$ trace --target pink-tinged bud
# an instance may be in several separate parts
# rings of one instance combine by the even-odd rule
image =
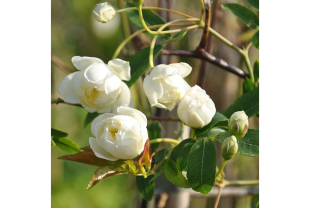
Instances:
[[[240,111],[233,113],[229,120],[228,125],[229,130],[230,134],[235,136],[238,139],[240,139],[244,137],[248,130],[249,125],[248,118],[244,111]]]

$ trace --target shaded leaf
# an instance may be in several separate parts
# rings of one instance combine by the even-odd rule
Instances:
[[[88,112],[85,118],[83,126],[85,129],[88,125],[89,124],[98,116],[100,115],[100,114],[96,112],[92,113],[90,113]]]
[[[214,140],[218,134],[225,132],[225,131],[224,129],[215,127],[215,128],[210,129],[207,134],[208,135],[206,135],[209,139]]]
[[[251,208],[259,208],[259,194],[256,194],[252,196],[251,203]]]
[[[159,177],[164,171],[162,168],[160,169],[155,173],[150,181],[151,182],[155,181],[155,179]]]
[[[255,89],[244,94],[237,99],[228,109],[223,112],[223,116],[224,115],[229,118],[234,112],[243,110],[249,118],[258,113],[259,111],[259,87],[256,87]]]
[[[235,15],[244,21],[246,25],[250,28],[254,29],[258,29],[259,25],[259,19],[255,13],[249,9],[239,4],[233,3],[224,3],[226,4],[222,4],[222,8],[228,11],[230,11]]]
[[[257,81],[259,78],[259,60],[256,60],[255,64],[254,62],[254,68],[253,66],[254,69],[253,70],[255,82],[257,82]]]
[[[187,167],[187,164],[188,156],[192,146],[195,142],[195,140],[191,139],[186,139],[179,143],[173,150],[170,155],[170,159],[176,163],[178,167],[181,171],[186,171]]]
[[[95,186],[97,183],[106,178],[117,175],[126,173],[120,167],[110,166],[103,166],[105,167],[101,167],[96,170],[92,178],[88,184],[87,187],[87,189],[89,189]]]
[[[161,25],[166,23],[161,17],[150,10],[142,10],[143,18],[145,22],[148,27],[150,26],[157,25]],[[142,24],[140,19],[138,10],[130,10],[132,11],[127,11],[127,14],[129,19],[131,23],[139,29],[139,30],[144,28]],[[135,4],[129,2],[125,2],[125,7],[127,8],[132,7],[136,7]],[[171,37],[171,34],[161,34],[163,35],[158,35],[159,40],[160,39],[163,38],[167,38]],[[151,37],[154,37],[154,35],[147,32],[145,32],[145,34]],[[169,27],[168,27],[163,30],[169,30]]]
[[[67,137],[69,135],[66,133],[61,131],[51,128],[51,136],[55,138],[63,137]]]
[[[154,121],[149,125],[148,130],[148,134],[150,142],[151,141],[158,138],[161,138],[161,133],[162,127],[159,121]],[[155,152],[159,145],[159,143],[154,143],[156,144],[151,144],[151,145],[153,152],[154,150]]]
[[[213,143],[210,139],[204,138],[198,138],[195,143],[192,147],[188,157],[187,178],[192,187],[192,189],[196,191],[204,194],[208,194],[211,190],[213,186],[215,181],[216,167],[216,152],[215,147]]]
[[[150,48],[148,47],[141,50],[140,50],[133,55],[126,59],[130,64],[131,70],[131,78],[129,81],[125,81],[128,87],[132,86],[136,81],[149,67],[149,56]],[[163,46],[161,45],[155,45],[154,50],[153,57],[155,58],[159,53],[162,49]]]
[[[182,31],[178,33],[172,38],[169,39],[162,42],[163,45],[164,43],[164,45],[169,43],[178,41],[180,40],[186,35],[187,31],[187,30],[183,31]]]
[[[54,141],[53,142],[53,138],[51,138],[51,146],[55,146],[56,145]]]
[[[252,6],[256,11],[259,11],[259,0],[247,0],[247,1],[251,7]]]
[[[254,89],[255,88],[255,84],[253,83],[251,79],[247,78],[244,80],[243,87],[243,94],[244,94]]]
[[[217,123],[224,121],[228,121],[228,118],[224,116],[224,115],[218,112],[217,111],[209,124],[200,129],[196,129],[195,135],[198,137],[203,135],[207,133],[211,128],[215,127]]]
[[[158,164],[165,158],[167,151],[167,149],[165,148],[160,150],[155,154],[154,159],[156,164]]]
[[[71,153],[78,153],[84,151],[80,149],[78,145],[75,144],[75,143],[68,139],[64,138],[53,138],[54,143],[55,141],[56,146],[65,151]]]
[[[259,49],[259,31],[257,31],[253,36],[251,40],[253,45],[258,49]]]
[[[152,179],[153,177],[153,175],[152,175],[145,178],[142,176],[137,176],[136,178],[136,182],[137,188],[142,198],[148,201],[150,201],[152,198],[154,194],[154,182]],[[151,181],[152,180],[152,183]]]
[[[167,159],[164,164],[164,172],[166,177],[170,182],[179,187],[185,188],[189,188],[191,187],[189,183],[186,179],[182,174],[182,173],[178,168],[176,163],[170,159]]]

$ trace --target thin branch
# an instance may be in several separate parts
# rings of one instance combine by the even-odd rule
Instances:
[[[75,71],[77,71],[73,69],[68,66],[60,59],[54,55],[51,55],[51,62],[56,65],[59,69],[63,70],[65,73],[69,74]]]
[[[198,45],[197,50],[201,52],[201,53],[205,52],[205,49],[207,45],[208,39],[209,31],[211,16],[211,5],[210,0],[206,0],[205,3],[205,14],[206,12],[205,21],[205,25],[203,29],[203,32],[199,46]]]
[[[235,66],[229,64],[225,61],[214,56],[206,52],[202,53],[196,52],[198,51],[180,50],[167,50],[163,49],[161,52],[161,55],[175,55],[180,56],[191,57],[200,59],[204,60],[221,68],[238,76],[245,79],[247,77],[249,77],[249,74]]]
[[[147,117],[148,120],[152,120],[165,121],[180,121],[180,119],[179,118],[165,117]]]
[[[65,104],[79,107],[84,107],[82,105],[78,104],[73,104],[65,102],[63,99],[59,98],[55,99],[51,99],[51,104],[56,104],[56,105],[60,103],[61,103]]]
[[[259,180],[231,180],[233,181],[228,180],[224,180],[225,187],[226,186],[246,186],[257,185],[259,184]]]
[[[219,207],[218,206],[219,201],[221,196],[221,194],[223,187],[219,187],[219,191],[217,195],[216,200],[214,207],[215,208]]]

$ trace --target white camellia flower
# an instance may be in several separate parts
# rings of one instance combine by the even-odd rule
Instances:
[[[99,58],[74,56],[72,59],[73,64],[79,71],[70,74],[63,79],[58,89],[59,93],[64,97],[64,101],[73,104],[81,104],[89,112],[99,112],[97,113],[116,112],[118,106],[130,103],[130,91],[126,84],[121,80],[130,80],[130,68],[129,63],[120,59],[113,59],[106,64]]]
[[[131,108],[126,105],[123,105],[117,108],[117,114],[108,113],[101,115],[94,119],[91,126],[91,130],[95,138],[91,137],[89,139],[90,146],[93,151],[97,157],[113,161],[120,159],[132,159],[136,157],[141,154],[144,149],[144,146],[148,138],[147,125],[147,120],[145,115],[141,112],[135,109]]]
[[[176,63],[167,65],[163,64],[158,65],[151,70],[150,74],[145,77],[143,85],[145,93],[152,107],[156,106],[156,107],[170,110],[171,112],[175,106],[177,100],[181,100],[184,96],[186,92],[190,87],[186,81],[183,78],[190,74],[192,67],[186,63],[180,62],[182,63]]]
[[[110,21],[115,17],[116,13],[112,5],[107,2],[103,3],[98,3],[93,11],[95,19],[99,22],[106,23]]]
[[[216,112],[215,104],[213,102],[210,97],[206,94],[205,90],[202,89],[198,86],[196,85],[189,90],[181,101],[178,107],[177,112],[179,119],[185,124],[190,127],[195,128],[201,128],[210,123]]]

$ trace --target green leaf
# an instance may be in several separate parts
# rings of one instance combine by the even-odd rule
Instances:
[[[179,143],[173,150],[170,155],[170,159],[176,163],[178,167],[181,171],[186,171],[187,167],[187,164],[188,156],[192,146],[195,142],[195,140],[191,139],[186,139]]]
[[[195,134],[198,137],[203,135],[207,133],[211,128],[215,127],[217,123],[224,121],[226,121],[229,119],[220,113],[218,112],[217,111],[209,124],[200,129],[196,129]]]
[[[178,41],[180,40],[186,35],[187,31],[187,30],[183,31],[182,31],[177,34],[172,38],[169,39],[162,42],[163,45],[164,43],[164,45],[169,43]]]
[[[249,129],[247,133],[243,139],[237,140],[238,142],[238,152],[241,154],[249,156],[259,156],[259,130]],[[227,138],[230,136],[229,132],[227,131],[222,133],[221,133],[216,136],[215,139],[221,143]]]
[[[259,11],[259,0],[247,0],[247,1],[251,7],[252,6],[256,11]]]
[[[130,64],[131,70],[131,78],[129,81],[125,81],[128,87],[132,86],[138,79],[149,67],[149,56],[150,48],[148,47],[141,50],[140,50],[133,55],[126,59]],[[154,50],[153,57],[155,58],[159,53],[162,49],[163,46],[161,45],[155,45]]]
[[[252,40],[252,44],[258,49],[259,49],[259,31],[257,31],[253,36],[251,42]]]
[[[258,113],[259,111],[259,87],[256,87],[255,89],[244,94],[240,97],[226,110],[223,113],[227,118],[231,118],[230,117],[234,112],[244,110],[244,111],[249,118]]]
[[[103,166],[105,167],[101,167],[96,170],[92,178],[88,184],[87,187],[87,189],[89,189],[95,186],[97,183],[106,178],[117,175],[127,173],[120,168],[121,167],[109,166]]]
[[[259,194],[256,194],[252,196],[251,203],[251,208],[259,208]]]
[[[211,190],[213,186],[215,181],[216,167],[216,151],[215,147],[213,143],[210,139],[204,138],[198,139],[192,147],[188,157],[187,178],[192,187],[192,189],[203,194],[208,194]]]
[[[152,175],[145,178],[142,176],[137,176],[136,179],[136,185],[139,192],[142,198],[148,201],[150,201],[152,198],[154,194],[154,181],[151,182],[151,181],[153,177]]]
[[[142,10],[143,18],[145,22],[148,27],[155,25],[161,25],[166,23],[161,17],[150,10]],[[140,19],[138,10],[130,10],[132,11],[127,11],[127,14],[129,19],[131,23],[139,29],[139,30],[144,28],[142,24]],[[171,34],[161,34],[163,35],[158,35],[158,37],[159,39],[172,37],[171,36]],[[125,6],[126,8],[135,7],[135,4],[129,2],[125,2]],[[145,34],[151,37],[154,37],[154,35],[147,32],[145,32]],[[169,30],[169,27],[167,27],[163,30]]]
[[[70,153],[78,153],[84,151],[80,149],[78,145],[77,145],[73,142],[71,140],[64,138],[60,138],[62,137],[58,138],[54,137],[53,140],[58,147],[63,150]]]
[[[151,175],[154,177],[149,181],[151,182],[155,181],[155,179],[159,177],[164,171],[163,169],[159,169],[156,173],[155,171],[155,174]]]
[[[51,136],[56,138],[61,137],[66,137],[69,135],[66,133],[61,131],[51,128]]]
[[[243,94],[247,93],[247,92],[251,91],[255,88],[255,84],[253,83],[251,79],[247,78],[244,80],[243,87]]]
[[[154,121],[149,125],[148,130],[148,134],[150,142],[151,141],[158,138],[161,138],[161,133],[162,127],[160,123],[161,122],[155,121]],[[154,152],[157,148],[158,148],[159,144],[160,143],[154,143],[156,144],[151,144],[151,147]]]
[[[165,161],[164,166],[164,172],[166,177],[170,182],[179,187],[186,188],[191,188],[191,186],[184,176],[183,176],[181,171],[178,169],[177,164],[173,161],[169,159]]]
[[[89,124],[98,116],[100,115],[100,114],[96,112],[92,113],[89,113],[89,111],[84,121],[83,127],[86,128],[88,125]]]
[[[215,128],[210,129],[207,134],[208,135],[206,135],[209,139],[214,140],[218,134],[225,132],[225,131],[224,129],[215,127]]]
[[[155,164],[159,164],[165,157],[167,152],[167,149],[165,148],[163,149],[162,149],[156,152],[155,156],[154,157]]]
[[[233,3],[224,3],[226,4],[222,4],[222,8],[228,11],[230,11],[235,15],[244,21],[247,26],[253,29],[258,29],[259,25],[259,19],[255,13],[249,9],[239,4]]]
[[[55,141],[54,143],[53,138],[51,138],[51,146],[56,146]]]
[[[253,70],[255,82],[257,82],[257,81],[259,78],[259,60],[256,60],[255,64],[254,62],[254,68],[253,66],[254,69]]]

